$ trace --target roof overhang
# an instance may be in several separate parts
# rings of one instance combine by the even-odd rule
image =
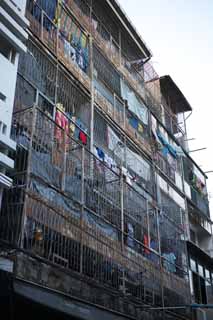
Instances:
[[[151,58],[152,56],[151,50],[148,47],[145,42],[135,28],[130,20],[117,0],[106,0],[107,3],[113,11],[117,17],[120,21],[123,26],[129,34],[140,50],[143,54],[145,59],[146,58]]]
[[[187,100],[181,91],[169,75],[165,75],[165,76],[160,77],[160,81],[161,91],[168,104],[174,113],[176,114],[184,112],[192,111],[192,108]]]

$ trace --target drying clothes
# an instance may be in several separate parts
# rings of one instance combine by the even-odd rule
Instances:
[[[151,240],[150,243],[150,248],[156,251],[158,251],[159,247],[158,249],[158,245],[157,241],[153,240]]]
[[[86,134],[82,131],[80,131],[79,134],[79,139],[82,143],[83,145],[87,145],[87,138]]]
[[[157,135],[160,141],[164,147],[163,150],[163,154],[166,155],[167,155],[167,154],[169,151],[171,155],[175,158],[177,158],[177,153],[175,149],[170,145],[161,133],[160,131],[157,131]]]
[[[174,273],[176,272],[176,264],[175,266],[176,257],[174,253],[172,252],[170,253],[165,254],[167,253],[165,253],[162,255],[164,259],[163,261],[163,265],[165,269],[169,272]]]
[[[107,164],[109,168],[113,168],[114,164],[115,166],[115,162],[110,156],[109,157],[106,153],[105,156],[104,160],[106,164]]]
[[[138,126],[139,122],[137,118],[131,117],[129,119],[129,124],[136,130],[138,130]]]
[[[97,147],[96,148],[96,153],[98,158],[102,161],[104,161],[105,157],[105,154],[102,149],[101,149]]]
[[[131,187],[132,185],[133,177],[128,173],[128,175],[126,177],[126,181]]]
[[[70,123],[70,135],[73,136],[74,135],[76,126],[75,127],[76,118],[74,115],[71,119],[72,121]]]
[[[108,147],[118,158],[123,158],[124,154],[124,149],[123,144],[122,142],[114,131],[108,126],[107,129]]]
[[[132,224],[131,223],[127,223],[127,234],[128,232],[127,241],[128,246],[129,246],[133,248],[134,246],[134,238],[133,240],[134,236],[134,228]]]
[[[169,152],[168,148],[165,146],[161,149],[163,150],[161,151],[164,157],[168,157],[167,156]]]
[[[55,135],[56,139],[62,142],[64,135],[64,131],[61,129],[64,129],[66,134],[66,138],[68,138],[67,136],[69,133],[69,123],[67,118],[63,112],[57,109],[55,117],[55,121],[58,126],[55,129]]]
[[[71,45],[70,48],[70,55],[71,59],[75,64],[76,62],[76,51]]]
[[[143,104],[141,100],[139,100],[135,94],[123,80],[121,78],[121,95],[123,99],[128,101],[128,106],[129,110],[135,114],[145,125],[148,125],[148,111],[147,107]]]
[[[144,253],[146,254],[150,254],[150,250],[148,249],[149,245],[149,236],[145,234],[143,238],[143,243],[145,247],[144,248]]]
[[[138,125],[138,131],[141,135],[144,131],[144,128],[142,124],[140,122]]]
[[[139,155],[127,148],[126,151],[126,159],[128,166],[129,170],[133,171],[135,174],[141,177],[145,180],[148,181],[150,181],[151,177],[151,168],[149,164]]]
[[[80,135],[80,131],[82,131],[87,134],[87,129],[85,125],[83,123],[79,118],[76,118],[75,125],[76,123],[74,136],[76,140],[78,140]]]
[[[98,25],[98,21],[92,18],[92,26],[94,30],[97,30]]]

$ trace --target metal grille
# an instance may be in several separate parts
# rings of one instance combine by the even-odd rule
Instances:
[[[27,52],[20,55],[18,72],[25,78],[30,82],[51,100],[54,102],[55,100],[56,71],[56,65],[42,52],[29,40],[27,43],[28,48]]]
[[[16,176],[14,188],[4,195],[3,207],[0,216],[1,223],[0,232],[1,238],[9,242],[18,244],[31,255],[37,255],[48,263],[65,268],[70,272],[77,272],[85,281],[89,281],[114,292],[121,297],[127,297],[131,298],[132,303],[162,305],[162,300],[166,305],[170,296],[172,302],[176,299],[180,304],[188,301],[188,296],[183,295],[188,289],[183,256],[184,252],[182,245],[182,231],[165,215],[160,216],[161,221],[158,226],[158,211],[142,196],[126,183],[123,176],[119,176],[72,138],[66,134],[62,128],[58,127],[50,117],[39,109],[34,108],[27,111],[18,112],[14,118],[14,136],[18,144],[19,156],[16,162]],[[171,246],[177,260],[175,264],[165,255],[161,256],[162,252],[171,253],[163,250],[169,250]],[[159,240],[161,244],[161,252],[158,252]],[[103,300],[97,300],[101,305]],[[59,135],[61,140],[57,141]]]
[[[94,45],[93,47],[94,63],[94,68],[95,68],[97,72],[97,76],[100,81],[102,81],[107,84],[109,88],[119,96],[121,96],[120,79],[120,77],[118,73],[113,67]]]

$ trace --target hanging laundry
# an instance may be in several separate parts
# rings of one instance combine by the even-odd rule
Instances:
[[[144,253],[146,254],[150,254],[150,250],[148,249],[149,247],[149,237],[146,233],[143,238],[143,243],[145,247],[144,248]]]
[[[83,122],[80,120],[82,119],[76,118],[75,125],[76,123],[74,136],[77,141],[79,139],[80,131],[82,131],[87,134],[87,129]]]
[[[97,30],[98,25],[98,21],[93,18],[92,19],[92,26],[94,30]]]
[[[162,153],[164,157],[168,157],[167,156],[169,152],[168,148],[165,146],[162,148]]]
[[[71,59],[75,64],[76,62],[76,51],[71,45],[70,48],[70,55]]]
[[[177,158],[177,153],[175,149],[170,145],[158,129],[157,134],[157,135],[160,141],[164,147],[163,150],[163,154],[167,155],[167,154],[169,151],[171,155],[175,158]],[[167,149],[168,151],[165,150]]]
[[[96,153],[98,158],[102,161],[104,161],[105,157],[105,154],[102,149],[101,149],[97,147],[96,148]]]
[[[62,142],[62,140],[64,136],[64,131],[61,129],[64,129],[66,134],[69,134],[69,123],[67,118],[65,114],[61,111],[63,107],[62,107],[58,105],[58,106],[60,109],[61,110],[57,109],[55,117],[55,121],[58,126],[56,126],[55,131],[55,135],[56,139]]]
[[[139,123],[138,119],[131,116],[130,116],[129,120],[129,124],[136,130],[138,130],[138,127]]]
[[[107,130],[107,136],[108,146],[111,151],[119,158],[123,158],[124,154],[124,146],[122,142],[114,131],[108,125]]]
[[[74,115],[71,120],[72,120],[70,123],[70,135],[73,136],[74,135],[76,126],[75,127],[76,118]]]
[[[141,134],[143,134],[144,130],[144,128],[142,124],[140,122],[138,125],[138,132]]]
[[[79,134],[79,139],[82,143],[83,145],[87,145],[87,135],[82,131],[80,131]]]
[[[109,168],[112,168],[114,163],[114,161],[111,157],[106,154],[105,153],[105,157],[104,160],[106,164],[107,164]]]
[[[164,259],[163,261],[163,265],[165,269],[169,272],[174,273],[176,272],[176,264],[175,266],[176,257],[174,253],[172,252],[168,253],[165,253],[162,255]]]
[[[134,228],[132,224],[131,223],[127,223],[127,235],[128,233],[127,240],[127,245],[133,248],[134,246],[134,238],[133,240],[134,236]]]
[[[126,82],[121,79],[120,81],[121,91],[121,95],[123,99],[128,101],[128,106],[129,110],[135,114],[145,125],[148,125],[148,110],[146,106],[144,105],[142,101],[138,99],[134,92],[129,87]]]
[[[131,186],[132,186],[133,178],[129,172],[128,171],[126,178],[126,182]]]

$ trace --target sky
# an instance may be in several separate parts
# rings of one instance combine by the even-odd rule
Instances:
[[[189,150],[204,148],[208,149],[191,153],[191,155],[204,172],[213,170],[213,103],[212,99],[213,87],[213,0],[119,0],[120,4],[152,52],[153,56],[152,61],[155,68],[160,76],[169,74],[186,97],[194,111],[187,121],[188,139],[194,138],[189,145]],[[213,219],[213,173],[209,173],[207,183],[210,201],[211,216]]]

